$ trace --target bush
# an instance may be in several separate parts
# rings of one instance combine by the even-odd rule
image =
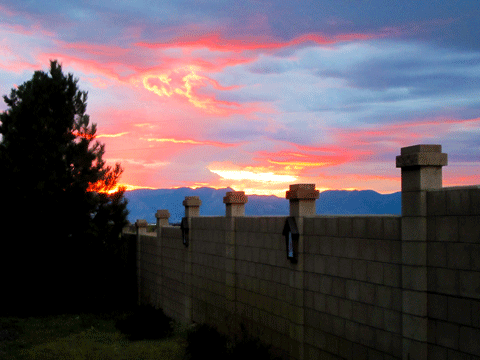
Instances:
[[[274,358],[270,353],[270,347],[261,343],[260,340],[246,335],[243,326],[242,329],[243,335],[242,340],[230,342],[227,337],[221,334],[213,327],[203,324],[190,331],[187,336],[186,359],[191,360],[202,359],[206,357],[210,360],[224,359],[239,360],[254,360],[258,359],[265,360]]]
[[[172,329],[172,319],[165,315],[162,309],[155,309],[152,305],[146,306],[139,306],[129,315],[125,318],[116,321],[116,328],[124,334],[125,334],[130,341],[134,341],[150,339],[159,339],[171,335]]]

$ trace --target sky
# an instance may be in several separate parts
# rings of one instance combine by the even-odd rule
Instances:
[[[480,6],[478,0],[447,1],[425,0],[386,1],[382,0],[250,1],[186,1],[110,1],[4,1],[0,0],[0,95],[9,95],[11,89],[30,79],[36,70],[48,71],[50,60],[59,60],[65,73],[73,73],[81,90],[88,91],[87,113],[97,126],[97,140],[106,145],[104,158],[111,167],[119,161],[124,170],[119,182],[128,188],[228,187],[251,194],[284,196],[290,184],[315,183],[318,190],[356,189],[390,193],[400,191],[400,170],[394,166],[401,147],[419,144],[441,144],[450,164],[443,168],[443,186],[480,185]],[[0,111],[7,110],[6,104],[0,100]]]

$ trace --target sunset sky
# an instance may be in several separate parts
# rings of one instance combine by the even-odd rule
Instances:
[[[87,112],[97,127],[97,139],[106,145],[105,159],[110,166],[119,161],[124,169],[120,182],[130,187],[166,188],[183,187],[230,187],[251,194],[272,194],[284,197],[290,183],[315,183],[317,189],[370,189],[383,193],[400,192],[400,169],[395,168],[395,158],[401,147],[418,144],[441,144],[450,164],[444,168],[444,186],[480,184],[480,7],[479,0],[446,1],[424,0],[409,1],[361,0],[271,1],[109,1],[44,1],[0,1],[0,95],[8,95],[11,88],[30,79],[35,70],[48,70],[50,59],[59,59],[64,71],[73,73],[79,80],[79,89],[89,91]],[[0,111],[7,109],[2,99]]]

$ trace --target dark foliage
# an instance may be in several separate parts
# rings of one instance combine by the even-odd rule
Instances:
[[[127,212],[123,189],[110,194],[106,191],[115,189],[117,181],[123,170],[119,163],[113,168],[106,165],[103,159],[104,146],[95,140],[96,124],[90,124],[86,109],[87,93],[79,90],[72,74],[64,75],[60,65],[52,60],[49,73],[36,71],[30,80],[11,90],[10,96],[3,96],[8,109],[0,115],[0,188],[3,192],[2,199],[2,229],[6,231],[0,239],[0,272],[2,276],[2,294],[0,312],[13,308],[34,311],[58,310],[74,303],[80,305],[95,294],[104,293],[107,279],[115,269],[111,267],[120,261],[114,249],[121,247],[119,234],[126,221]]]
[[[244,327],[242,326],[242,335],[241,339],[231,340],[226,336],[219,333],[215,328],[205,324],[203,324],[188,333],[187,337],[186,360],[193,360],[206,358],[213,360],[222,359],[243,360],[247,359],[252,360],[261,360],[276,359],[270,352],[270,346],[265,345],[258,339],[246,335]]]
[[[160,339],[168,336],[172,333],[171,319],[164,314],[163,310],[154,308],[153,306],[145,306],[138,306],[133,312],[125,318],[116,321],[116,325],[117,329],[127,336],[130,341],[133,341],[149,339]]]
[[[191,360],[202,359],[206,358],[210,360],[219,360],[227,359],[228,352],[227,351],[227,338],[219,333],[216,329],[206,324],[202,324],[189,332],[187,336],[186,359]]]

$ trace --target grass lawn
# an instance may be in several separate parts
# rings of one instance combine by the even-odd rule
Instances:
[[[114,312],[99,314],[86,313],[39,317],[20,318],[14,317],[0,317],[0,359],[37,359],[41,360],[60,359],[85,360],[122,359],[150,359],[179,360],[184,358],[187,332],[177,324],[173,332],[163,339],[141,340],[134,341],[128,336],[120,332],[116,327],[117,321],[128,318],[134,312]]]

